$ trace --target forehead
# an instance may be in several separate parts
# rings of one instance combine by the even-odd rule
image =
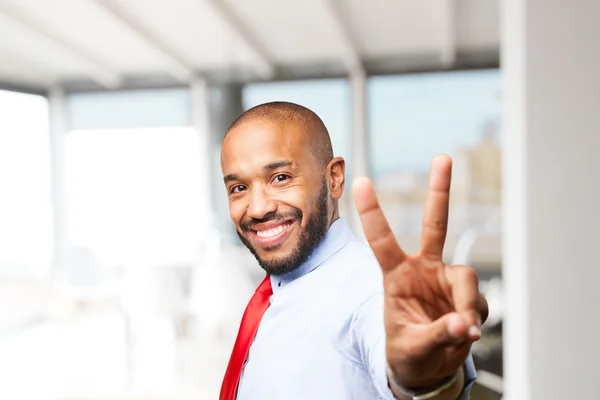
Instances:
[[[253,121],[242,124],[228,133],[223,143],[221,158],[221,164],[224,174],[248,171],[255,167],[261,167],[275,161],[287,160],[301,165],[305,164],[310,154],[307,141],[300,128],[294,125],[263,121]]]

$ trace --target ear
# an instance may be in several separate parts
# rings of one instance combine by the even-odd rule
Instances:
[[[328,180],[329,189],[331,198],[335,200],[339,200],[342,196],[344,188],[345,182],[345,160],[341,157],[335,157],[329,162],[327,166]]]

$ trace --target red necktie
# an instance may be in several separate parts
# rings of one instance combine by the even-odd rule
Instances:
[[[221,388],[219,400],[235,400],[238,385],[246,358],[252,342],[264,313],[270,304],[269,299],[273,292],[269,275],[267,275],[257,289],[249,302],[243,315],[237,338],[231,355]]]

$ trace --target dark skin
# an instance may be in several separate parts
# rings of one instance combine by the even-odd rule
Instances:
[[[343,194],[345,162],[341,157],[332,158],[324,167],[321,161],[316,159],[310,145],[310,136],[303,134],[301,128],[264,121],[257,121],[253,123],[247,123],[228,132],[222,146],[221,164],[229,201],[230,215],[239,233],[245,237],[255,249],[257,256],[265,260],[273,258],[284,258],[296,248],[299,237],[300,227],[305,227],[323,182],[323,168],[326,172],[325,181],[328,188],[328,226],[339,217],[338,201]],[[293,221],[286,238],[273,249],[269,246],[261,246],[254,234],[244,232],[242,225],[253,220],[260,220],[270,213],[287,213],[298,208],[304,216],[302,221]],[[268,229],[270,223],[251,224],[252,230]]]
[[[406,255],[397,242],[379,205],[370,181],[365,178],[356,179],[353,186],[353,194],[365,235],[381,267],[384,280],[384,318],[386,333],[386,354],[394,379],[405,387],[420,388],[433,386],[461,369],[473,343],[481,337],[480,327],[487,317],[487,303],[478,290],[477,276],[474,270],[466,266],[445,264],[442,260],[448,218],[451,160],[448,156],[439,156],[433,161],[428,194],[424,212],[421,251],[414,255]],[[338,202],[343,193],[345,162],[338,156],[325,164],[315,158],[309,134],[303,133],[301,127],[265,121],[251,121],[231,130],[223,142],[221,164],[229,199],[230,215],[239,232],[246,235],[258,256],[265,259],[284,258],[293,251],[300,237],[299,232],[313,209],[324,178],[328,189],[327,212],[329,225],[339,217]],[[259,237],[244,232],[242,227],[245,222],[262,218],[270,213],[285,213],[298,208],[303,214],[302,220],[291,222],[285,237],[274,246],[262,246]],[[451,396],[459,392],[463,382],[457,382]],[[258,230],[272,228],[259,224],[251,228]]]

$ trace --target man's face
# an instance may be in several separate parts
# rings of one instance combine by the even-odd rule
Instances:
[[[229,200],[230,214],[241,240],[255,256],[262,268],[269,274],[280,275],[292,271],[303,263],[325,235],[331,221],[329,216],[330,202],[325,170],[310,152],[310,146],[297,127],[290,125],[256,121],[246,123],[229,132],[223,144],[221,159],[222,170]]]

